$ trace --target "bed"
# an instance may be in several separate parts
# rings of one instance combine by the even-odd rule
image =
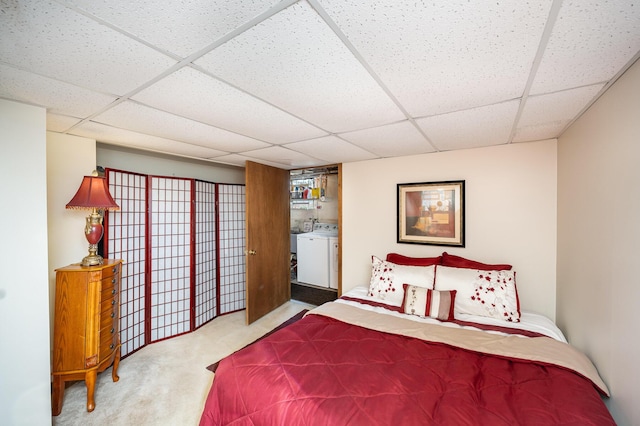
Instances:
[[[515,282],[508,286],[509,277],[515,278],[515,273],[481,269],[443,266],[441,258],[436,265],[402,265],[373,257],[372,278],[368,286],[356,287],[335,301],[326,303],[310,311],[301,319],[220,361],[201,418],[200,425],[314,425],[414,425],[437,424],[475,425],[554,424],[605,425],[615,424],[603,401],[609,392],[594,366],[586,356],[567,343],[561,331],[546,316],[520,311]],[[466,287],[469,275],[476,277],[470,293]],[[476,304],[484,307],[485,311],[473,313]],[[474,301],[470,309],[464,305],[469,299]],[[499,308],[487,306],[504,302]]]

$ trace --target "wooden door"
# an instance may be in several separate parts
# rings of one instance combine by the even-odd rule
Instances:
[[[245,168],[246,199],[246,314],[247,324],[250,324],[286,302],[290,299],[291,292],[290,281],[290,218],[289,189],[290,175],[288,170],[280,169],[248,161]]]

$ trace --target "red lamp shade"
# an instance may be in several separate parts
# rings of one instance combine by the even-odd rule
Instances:
[[[97,254],[97,245],[102,237],[103,233],[102,217],[97,210],[119,210],[119,206],[114,201],[109,192],[106,180],[106,178],[98,176],[95,171],[96,176],[85,176],[78,190],[73,198],[66,206],[67,209],[92,209],[91,213],[86,219],[85,236],[89,244],[89,255],[84,258],[82,262],[83,266],[103,265],[103,258]]]
[[[90,209],[94,208],[98,209],[119,210],[119,207],[113,199],[109,192],[105,177],[95,176],[84,176],[83,180],[78,190],[72,199],[66,205],[66,209]]]

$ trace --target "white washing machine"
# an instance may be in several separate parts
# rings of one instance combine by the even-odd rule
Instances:
[[[301,282],[329,288],[337,288],[337,240],[338,228],[337,224],[319,223],[315,223],[312,232],[297,234],[297,281]],[[335,261],[333,261],[334,255],[335,252]]]

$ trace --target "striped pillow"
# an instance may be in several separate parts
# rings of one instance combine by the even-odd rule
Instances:
[[[428,289],[411,285],[404,284],[404,298],[402,304],[403,313],[434,318],[445,321],[454,319],[454,309],[456,290],[441,291]]]

